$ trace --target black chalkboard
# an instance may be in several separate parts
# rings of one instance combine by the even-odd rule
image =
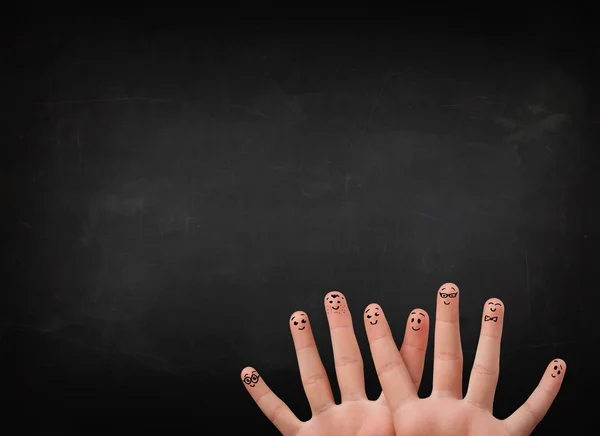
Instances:
[[[325,293],[337,288],[347,295],[364,359],[369,396],[378,396],[379,388],[359,314],[374,300],[384,306],[400,339],[407,312],[417,305],[435,314],[435,291],[448,280],[462,287],[461,323],[467,381],[477,342],[482,303],[491,296],[502,298],[507,308],[495,415],[506,417],[527,398],[550,359],[562,356],[571,368],[556,402],[537,432],[553,435],[593,417],[581,398],[598,390],[594,344],[598,333],[594,310],[596,252],[598,248],[598,191],[594,182],[599,116],[591,55],[597,41],[584,32],[569,36],[557,23],[578,23],[554,10],[534,26],[525,18],[511,29],[483,25],[469,28],[466,17],[453,33],[451,27],[401,30],[391,22],[370,21],[369,25],[275,21],[273,26],[231,17],[197,26],[142,16],[98,22],[91,18],[22,24],[11,33],[9,61],[4,73],[2,190],[5,276],[1,305],[2,395],[8,417],[36,434],[115,434],[118,430],[209,433],[208,426],[216,419],[223,434],[241,427],[262,434],[277,434],[244,390],[238,374],[245,365],[255,365],[272,388],[303,419],[309,418],[287,322],[293,310],[309,312],[319,348],[335,388],[329,333],[322,304]],[[425,396],[431,387],[431,347],[421,391]]]

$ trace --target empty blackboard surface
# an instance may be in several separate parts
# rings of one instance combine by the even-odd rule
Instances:
[[[323,307],[324,293],[337,288],[347,296],[365,363],[368,394],[373,399],[380,392],[359,314],[374,300],[385,307],[395,335],[402,336],[406,314],[417,305],[435,314],[435,291],[450,280],[461,286],[461,322],[466,384],[477,344],[482,303],[492,295],[503,300],[507,308],[495,413],[505,418],[527,398],[550,359],[562,356],[570,368],[558,398],[536,433],[553,435],[591,421],[593,412],[582,399],[598,390],[594,344],[597,340],[594,273],[598,241],[598,192],[594,180],[600,117],[591,56],[597,56],[597,41],[585,31],[567,36],[566,26],[578,25],[580,18],[555,10],[516,18],[510,30],[480,16],[478,25],[467,16],[455,24],[437,27],[430,21],[349,22],[204,20],[198,25],[153,16],[101,19],[15,20],[7,38],[10,48],[3,86],[2,214],[4,281],[1,304],[2,395],[7,419],[36,434],[113,434],[119,431],[210,434],[215,419],[222,435],[246,429],[261,434],[277,434],[247,394],[238,374],[246,364],[257,367],[272,389],[303,419],[309,418],[288,326],[289,314],[300,309],[309,313],[324,362],[335,387],[329,334]],[[431,352],[429,348],[421,394],[431,389]]]

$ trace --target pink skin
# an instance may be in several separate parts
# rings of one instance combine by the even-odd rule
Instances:
[[[371,341],[390,334],[390,329],[380,305],[373,303],[368,305],[364,313],[364,318],[365,326],[369,331],[369,336]]]
[[[416,332],[423,331],[428,332],[428,326],[429,320],[426,312],[421,309],[414,309],[410,314],[407,320],[406,332],[410,332],[412,331]]]
[[[313,346],[315,344],[309,319],[306,313],[302,311],[296,311],[291,316],[289,325],[296,348],[302,349],[309,346]]]
[[[326,294],[324,302],[326,311],[328,315],[335,314],[343,314],[348,313],[348,308],[346,300],[344,296],[340,292],[336,291],[332,291]]]
[[[504,312],[504,305],[498,298],[490,298],[484,305],[481,334],[492,336],[497,336],[501,335]]]
[[[379,306],[375,305],[372,305],[366,309],[365,314],[365,319],[366,317],[365,323],[371,325],[377,325],[379,321],[379,317],[383,314]]]
[[[452,283],[447,283],[440,288],[438,292],[438,297],[445,306],[451,305],[453,301],[457,301],[458,295],[458,287]]]
[[[549,364],[547,372],[549,372],[552,379],[559,379],[563,377],[565,372],[566,366],[565,362],[560,359],[555,359]]]

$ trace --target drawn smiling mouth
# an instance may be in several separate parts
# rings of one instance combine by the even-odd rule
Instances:
[[[332,309],[336,310],[339,309],[340,306],[334,307],[332,305]]]
[[[421,330],[419,329],[421,328],[417,328],[417,329],[413,327],[412,328],[411,326],[412,330],[417,331]]]
[[[304,327],[298,329],[300,330],[304,330],[305,329],[305,325]]]
[[[377,320],[374,322],[369,321],[371,325],[374,325],[378,323],[378,320]]]
[[[448,303],[444,301],[445,306],[446,305],[447,305],[451,304],[448,302]]]
[[[556,378],[556,376],[552,374],[550,375],[554,378]]]

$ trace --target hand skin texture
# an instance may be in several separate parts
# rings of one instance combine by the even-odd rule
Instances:
[[[414,309],[408,316],[403,344],[398,351],[381,305],[369,304],[363,316],[372,355],[383,391],[378,400],[370,401],[365,394],[362,357],[355,337],[347,301],[342,293],[335,291],[326,294],[325,304],[332,340],[336,371],[341,393],[341,404],[334,403],[330,385],[316,347],[306,312],[295,312],[290,319],[290,327],[296,350],[302,382],[312,411],[311,420],[303,422],[272,392],[253,367],[245,367],[240,375],[248,391],[263,412],[284,436],[324,435],[355,436],[420,435],[437,436],[528,436],[545,415],[560,389],[566,368],[565,362],[559,358],[550,362],[538,386],[524,404],[508,418],[499,421],[492,414],[494,395],[498,379],[500,344],[505,308],[500,300],[493,298],[484,303],[480,339],[466,395],[462,397],[462,354],[459,325],[459,287],[449,282],[438,289],[435,332],[433,388],[429,398],[419,398],[417,394],[422,374],[429,328],[429,317],[423,309]]]

